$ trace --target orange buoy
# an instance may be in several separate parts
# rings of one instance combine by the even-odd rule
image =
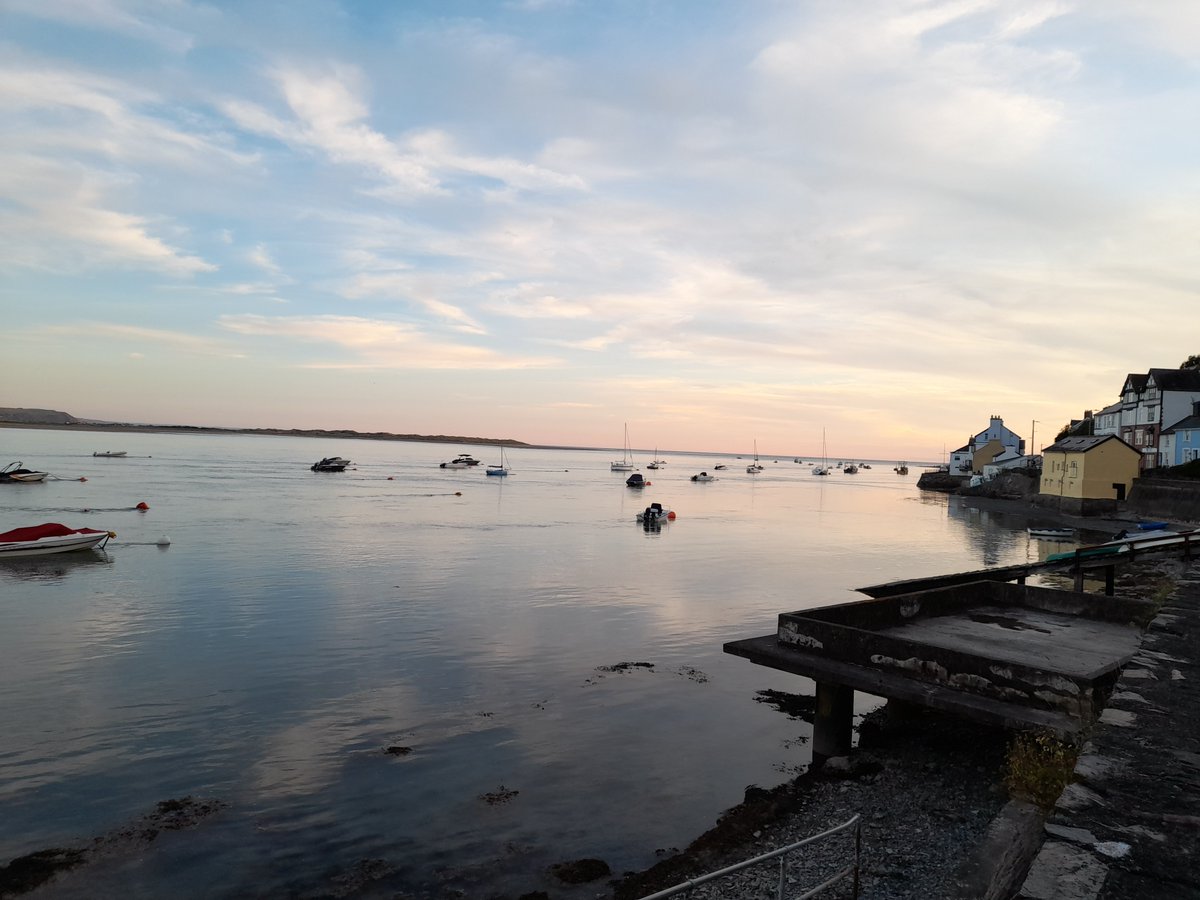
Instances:
[[[142,501],[137,504],[134,508],[140,511],[145,511],[150,508],[146,502]]]
[[[80,477],[78,480],[81,482],[86,482],[88,478],[84,477]]]
[[[669,511],[667,514],[667,519],[673,522],[676,518],[676,513],[673,511]]]

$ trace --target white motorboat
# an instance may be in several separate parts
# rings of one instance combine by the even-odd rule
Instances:
[[[127,451],[101,451],[99,452],[94,452],[92,457],[103,458],[119,458],[127,456]]]
[[[8,465],[0,471],[0,483],[35,483],[44,481],[49,473],[24,468],[22,462],[16,461]]]
[[[447,469],[457,469],[478,466],[481,461],[466,453],[461,453],[453,460],[439,464],[440,468]]]
[[[717,477],[709,474],[705,471],[692,476],[690,480],[694,482],[709,482],[717,480]]]
[[[670,510],[664,509],[660,503],[655,502],[650,504],[646,509],[640,512],[636,513],[635,518],[637,522],[645,524],[655,524],[667,521],[674,521],[676,517],[675,513]]]
[[[340,457],[331,457],[322,459],[310,467],[313,472],[343,472],[347,466],[351,464],[351,461]]]
[[[98,547],[102,549],[109,539],[115,537],[115,533],[107,531],[87,528],[73,529],[58,523],[47,523],[42,525],[19,528],[0,534],[0,559],[5,559],[62,553]]]
[[[635,468],[628,437],[628,427],[626,423],[622,460],[610,462],[610,471],[631,471]]]

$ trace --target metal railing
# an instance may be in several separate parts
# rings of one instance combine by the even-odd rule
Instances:
[[[644,896],[640,900],[658,900],[687,893],[699,886],[773,860],[779,859],[779,876],[776,900],[785,900],[785,891],[787,876],[787,856],[800,848],[843,832],[853,829],[854,840],[852,862],[818,885],[797,896],[792,900],[808,900],[848,877],[852,877],[852,898],[859,898],[859,867],[861,851],[861,816],[855,815],[850,820],[820,833],[767,853],[689,880],[652,894]]]

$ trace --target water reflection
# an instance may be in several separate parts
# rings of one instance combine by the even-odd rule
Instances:
[[[922,494],[885,464],[852,477],[813,478],[808,467],[773,465],[756,477],[728,469],[712,484],[688,480],[713,457],[655,472],[653,493],[634,494],[608,466],[608,453],[522,449],[507,480],[436,468],[461,447],[262,437],[135,435],[128,440],[129,458],[84,483],[53,482],[40,502],[66,508],[117,508],[145,498],[151,510],[110,524],[122,537],[112,555],[38,560],[0,567],[0,705],[6,726],[0,756],[5,815],[0,821],[0,860],[110,830],[163,798],[188,794],[238,800],[171,865],[147,862],[148,892],[165,893],[182,879],[229,897],[251,882],[263,894],[306,893],[327,868],[350,868],[365,854],[405,863],[415,878],[492,857],[515,869],[534,859],[602,856],[618,871],[653,863],[652,848],[688,843],[754,783],[769,787],[807,763],[806,727],[753,700],[765,689],[812,694],[812,683],[722,654],[723,641],[769,632],[779,612],[859,598],[854,587],[1025,560],[1030,549],[1021,526]],[[19,455],[50,468],[91,452],[85,434],[27,432]],[[634,517],[652,500],[678,513],[677,521],[647,528]],[[330,454],[356,461],[345,474],[317,475],[307,467]],[[478,799],[503,785],[519,793],[494,809]],[[602,671],[626,660],[654,664],[631,672]],[[164,533],[174,540],[169,554],[147,550]],[[412,748],[401,760],[382,752],[390,744]]]
[[[96,567],[111,566],[113,561],[106,550],[95,549],[67,553],[0,560],[0,581],[11,579],[18,581],[51,582],[60,581],[78,572]]]

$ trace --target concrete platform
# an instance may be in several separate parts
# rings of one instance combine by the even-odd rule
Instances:
[[[776,634],[726,643],[725,651],[764,665],[812,678],[817,682],[817,717],[814,726],[814,756],[839,755],[849,749],[854,690],[953,712],[978,721],[1010,727],[1041,727],[1062,735],[1075,734],[1096,719],[1100,699],[1108,693],[1120,669],[1137,651],[1142,625],[1153,612],[1148,602],[988,581],[780,614]]]

